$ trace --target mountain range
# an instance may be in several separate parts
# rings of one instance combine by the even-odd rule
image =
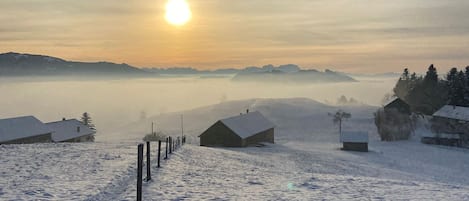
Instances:
[[[11,52],[0,54],[0,76],[45,76],[68,75],[104,76],[115,75],[148,75],[149,73],[143,70],[124,63],[123,64],[119,64],[107,62],[82,62],[68,61],[58,58],[49,56],[28,54],[23,54]]]
[[[86,62],[68,61],[60,58],[42,55],[24,54],[11,52],[0,54],[0,76],[84,76],[88,77],[97,76],[137,76],[154,77],[160,75],[211,75],[234,75],[233,81],[291,82],[297,83],[332,82],[352,82],[356,80],[346,74],[329,70],[325,70],[324,72],[312,69],[308,70],[302,70],[298,65],[290,64],[276,66],[269,64],[261,67],[251,66],[242,69],[228,68],[224,68],[213,70],[199,70],[194,68],[188,67],[156,68],[138,68],[124,63],[119,64],[108,62]]]

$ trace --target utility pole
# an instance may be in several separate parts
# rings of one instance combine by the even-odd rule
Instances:
[[[155,134],[154,133],[154,128],[153,130],[154,126],[154,122],[152,120],[151,127],[151,135]]]

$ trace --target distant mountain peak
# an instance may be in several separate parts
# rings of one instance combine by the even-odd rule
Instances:
[[[65,75],[99,75],[103,76],[114,75],[128,75],[132,74],[134,75],[138,74],[142,75],[147,74],[152,74],[124,63],[122,64],[118,64],[104,61],[98,62],[83,62],[67,61],[60,58],[43,55],[27,54],[12,52],[8,52],[0,54],[0,76],[36,76]]]

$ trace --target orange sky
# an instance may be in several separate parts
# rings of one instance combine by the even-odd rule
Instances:
[[[440,70],[455,66],[463,67],[469,64],[469,11],[469,2],[465,0],[452,0],[448,2],[439,0],[294,0],[290,1],[278,0],[255,0],[247,1],[219,0],[188,0],[192,13],[192,20],[181,28],[170,25],[164,19],[165,0],[140,0],[136,1],[120,0],[102,0],[98,1],[86,0],[75,1],[61,0],[1,0],[0,8],[0,52],[18,52],[51,55],[69,60],[88,61],[109,61],[119,63],[126,63],[141,67],[156,67],[189,66],[201,69],[211,69],[225,67],[233,67],[238,68],[255,65],[295,63],[305,68],[328,68],[350,72],[378,72],[401,71],[403,67],[408,67],[413,71],[423,71],[430,63],[434,63]]]

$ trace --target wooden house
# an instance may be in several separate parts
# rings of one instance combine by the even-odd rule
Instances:
[[[93,141],[94,137],[95,131],[91,129],[87,126],[83,124],[79,121],[75,119],[71,119],[65,120],[55,122],[45,123],[49,128],[54,131],[52,134],[52,141],[57,142],[86,142]]]
[[[431,128],[434,134],[421,137],[423,143],[438,144],[454,146],[462,146],[469,147],[469,108],[459,106],[445,105],[437,111],[432,115],[431,124]]]
[[[386,103],[384,105],[384,111],[386,112],[394,110],[402,114],[406,114],[409,115],[411,114],[411,110],[410,105],[401,99],[397,97],[395,97],[391,99]]]
[[[51,135],[53,131],[42,122],[33,116],[24,116],[22,117],[11,118],[5,119],[0,119],[0,144],[15,144],[38,143],[52,142]]]
[[[249,112],[247,113],[220,120],[215,123],[200,135],[200,146],[211,146],[234,147],[244,147],[257,144],[264,142],[274,143],[274,129],[275,125],[267,119],[259,112]]]

